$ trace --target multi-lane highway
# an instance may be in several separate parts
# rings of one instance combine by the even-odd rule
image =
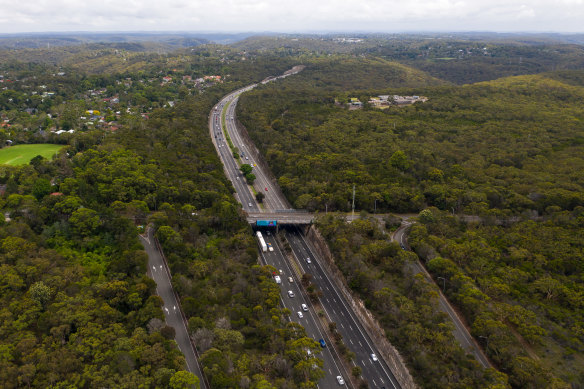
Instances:
[[[369,337],[352,310],[321,265],[321,261],[302,234],[294,228],[286,230],[286,237],[292,250],[304,272],[312,275],[312,281],[322,292],[321,303],[329,320],[336,323],[338,332],[343,336],[344,343],[356,356],[353,364],[361,367],[363,376],[368,382],[370,388],[399,388],[400,386],[389,368],[380,356],[376,346]],[[375,358],[371,355],[375,354]]]
[[[235,159],[223,132],[222,114],[225,106],[230,104],[239,94],[256,86],[253,85],[234,92],[226,96],[214,107],[209,120],[209,126],[212,140],[215,146],[224,166],[226,174],[232,183],[236,191],[236,196],[242,205],[243,209],[247,211],[256,212],[260,211],[255,198],[249,189],[244,176],[239,169],[239,165]]]
[[[291,311],[290,320],[300,323],[305,329],[308,336],[318,341],[321,339],[325,340],[326,347],[321,349],[321,354],[317,356],[322,359],[324,363],[323,368],[325,375],[319,382],[319,387],[324,388],[332,388],[339,385],[335,377],[340,376],[346,380],[349,373],[345,371],[344,367],[340,361],[335,349],[331,347],[331,341],[327,336],[322,326],[311,302],[307,297],[301,287],[299,275],[292,268],[280,248],[276,238],[272,235],[267,235],[267,231],[263,230],[263,236],[266,242],[271,244],[274,249],[273,253],[269,251],[264,252],[260,249],[262,260],[265,264],[270,265],[277,269],[276,273],[280,278],[281,282],[280,284],[282,305]],[[294,297],[289,297],[289,291],[293,291]],[[307,306],[308,310],[302,308],[303,303]],[[302,318],[299,317],[298,312],[302,313]],[[289,277],[292,277],[292,282],[289,281]]]
[[[237,129],[235,112],[238,98],[242,93],[256,86],[252,85],[227,95],[214,107],[209,122],[211,135],[229,178],[237,191],[237,197],[246,212],[258,215],[261,211],[271,215],[276,210],[290,210],[277,185],[269,178],[269,174],[261,167],[266,165],[257,161],[261,157],[253,145],[245,141]],[[371,388],[400,388],[399,384],[384,361],[379,357],[379,353],[345,300],[319,263],[320,259],[311,249],[305,238],[298,230],[288,230],[286,236],[302,268],[301,273],[313,274],[313,283],[323,291],[322,305],[329,320],[337,323],[337,329],[343,336],[345,344],[356,356],[353,363],[361,367],[363,376],[368,382]],[[266,237],[275,249],[261,254],[265,262],[283,271],[281,288],[283,305],[291,309],[292,313],[291,320],[299,321],[306,329],[308,334],[316,339],[322,338],[324,333],[309,302],[304,296],[298,283],[300,274],[295,275],[285,256],[280,251],[274,238]],[[223,125],[235,147],[239,149],[243,163],[248,163],[254,167],[253,172],[256,177],[255,188],[262,190],[265,196],[262,209],[257,204],[254,197],[239,170],[239,165],[233,156],[222,131]],[[336,376],[340,375],[348,382],[348,374],[338,358],[333,355],[334,349],[328,346],[323,353],[325,377],[318,384],[325,388],[337,386]],[[297,314],[302,303],[307,304],[311,309],[300,319]],[[308,256],[312,259],[311,264],[304,262]],[[288,290],[292,290],[295,297],[289,297]],[[288,282],[288,276],[293,277],[294,282]],[[223,122],[223,109],[225,113]]]

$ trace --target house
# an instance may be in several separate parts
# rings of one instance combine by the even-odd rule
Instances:
[[[352,97],[351,99],[350,97],[349,107],[355,109],[362,108],[362,103],[358,98],[354,97]]]

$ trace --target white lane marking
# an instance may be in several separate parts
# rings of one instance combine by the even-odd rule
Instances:
[[[361,342],[362,341],[358,341],[360,346],[363,347],[363,346]]]
[[[349,338],[350,343],[353,344],[354,344],[352,340]]]

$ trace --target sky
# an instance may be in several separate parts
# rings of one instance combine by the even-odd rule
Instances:
[[[584,32],[584,0],[335,0],[100,0],[96,1],[78,0],[0,0],[0,33],[90,31],[158,31],[259,32],[263,31],[280,32],[434,32],[477,31],[512,32],[552,32],[575,33]]]

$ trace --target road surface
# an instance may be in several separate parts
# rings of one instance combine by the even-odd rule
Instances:
[[[454,325],[453,334],[465,350],[473,355],[482,366],[486,368],[493,367],[481,348],[477,344],[462,321],[441,291],[439,289],[439,309],[447,314],[450,318]],[[403,249],[408,250],[410,249],[407,239],[407,231],[414,222],[404,219],[401,226],[393,233],[392,240],[398,242]],[[422,273],[429,281],[435,283],[435,281],[418,260],[411,263],[411,268],[414,274]]]
[[[312,281],[322,292],[321,303],[329,320],[336,323],[338,332],[342,335],[345,344],[355,355],[354,365],[360,366],[362,370],[362,375],[368,382],[370,388],[400,388],[400,385],[378,351],[376,346],[369,337],[342,294],[338,291],[336,286],[320,264],[322,260],[317,255],[303,235],[295,228],[286,229],[286,236],[292,250],[304,272],[312,275]],[[379,359],[375,362],[370,355],[375,354]],[[310,257],[310,264],[306,259]]]
[[[201,389],[207,389],[203,376],[199,367],[194,348],[190,340],[185,322],[182,315],[180,306],[171,284],[171,277],[162,255],[157,246],[154,236],[153,229],[148,228],[145,236],[140,235],[140,240],[148,256],[148,274],[156,283],[156,289],[157,295],[161,297],[164,302],[163,310],[167,324],[175,329],[175,340],[179,348],[185,357],[188,371],[199,377]]]

